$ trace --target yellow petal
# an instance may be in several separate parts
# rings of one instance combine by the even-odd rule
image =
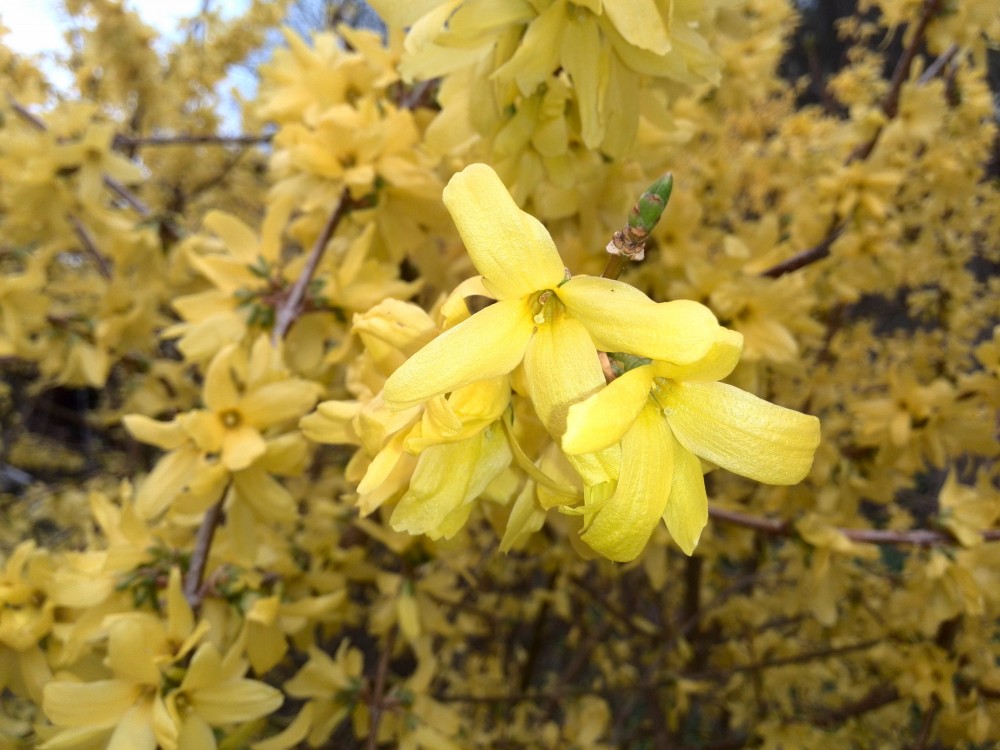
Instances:
[[[599,147],[604,137],[605,126],[601,103],[609,83],[610,61],[607,45],[601,40],[598,27],[590,14],[574,14],[567,24],[562,42],[561,57],[562,63],[572,80],[580,119],[581,135],[586,146],[592,149]]]
[[[213,731],[204,718],[193,712],[188,712],[184,718],[177,739],[177,750],[217,750],[217,745]]]
[[[197,464],[201,453],[192,446],[180,448],[163,456],[142,483],[138,492],[135,508],[138,515],[144,519],[152,518],[162,513],[187,484]]]
[[[282,692],[257,680],[237,679],[196,690],[190,696],[195,711],[207,722],[214,725],[249,721],[271,713],[278,709],[283,701]]]
[[[390,376],[384,385],[383,396],[386,404],[397,410],[409,407],[477,381],[501,376],[513,370],[521,361],[534,326],[529,308],[521,299],[502,300],[484,309],[436,338],[414,355]]]
[[[52,682],[45,686],[43,704],[45,713],[54,724],[67,727],[109,727],[116,724],[124,712],[133,706],[141,694],[142,687],[122,680],[99,680],[87,683],[77,682]]]
[[[471,259],[484,278],[484,284],[500,299],[523,297],[537,290],[553,288],[563,280],[565,272],[563,263],[547,230],[538,220],[519,209],[496,173],[484,164],[473,164],[454,176],[444,190],[443,199],[458,229]]]
[[[670,431],[659,409],[651,405],[642,409],[635,423],[622,439],[622,458],[621,471],[616,491],[597,512],[582,538],[590,547],[603,556],[614,561],[627,562],[636,558],[642,551],[656,526],[663,516],[671,489],[674,461]]]
[[[260,519],[270,523],[294,520],[297,516],[295,501],[287,489],[268,473],[252,467],[244,471],[236,472],[233,476],[233,486],[238,500],[248,504]]]
[[[593,453],[618,443],[632,425],[648,399],[653,379],[653,368],[649,364],[628,371],[585,400],[571,406],[568,413],[566,432],[562,440],[563,450],[570,454]]]
[[[671,43],[665,23],[654,0],[629,0],[629,2],[607,2],[603,4],[604,12],[620,33],[629,43],[658,55],[664,55],[671,50]]]
[[[652,359],[684,364],[694,362],[707,354],[715,341],[719,325],[711,311],[703,305],[689,300],[655,303],[640,291],[629,285],[615,280],[578,275],[558,289],[557,294],[574,317],[585,325],[598,349],[611,352],[625,352]]]
[[[673,446],[674,466],[669,497],[663,519],[672,537],[679,547],[688,555],[692,554],[708,521],[708,506],[707,495],[700,461],[697,456],[685,449],[671,436]]]
[[[209,211],[204,218],[202,225],[218,236],[233,255],[246,265],[253,265],[259,253],[257,235],[250,227],[234,216],[220,211]]]
[[[528,97],[559,68],[562,37],[568,18],[567,8],[565,2],[555,2],[542,12],[529,24],[513,56],[492,74],[492,79],[505,84],[513,78],[523,96]],[[574,80],[575,85],[581,85]]]
[[[121,717],[107,745],[105,750],[156,750],[157,744],[152,725],[151,707],[147,702],[132,707]]]
[[[262,741],[256,742],[251,745],[251,750],[288,750],[296,746],[305,739],[312,724],[314,706],[312,702],[305,704],[294,720],[281,732]]]
[[[504,434],[499,425],[494,425],[477,435],[458,442],[428,447],[421,453],[408,490],[401,499],[391,517],[391,525],[394,530],[415,534],[426,533],[438,527],[448,515],[461,506],[475,500],[492,480],[510,463],[511,453]]]
[[[139,414],[130,414],[124,416],[122,420],[124,426],[133,438],[143,443],[154,445],[164,450],[172,450],[181,446],[188,438],[187,434],[175,419],[165,423]]]
[[[671,428],[678,441],[691,452],[737,474],[759,481],[774,484],[795,484],[808,474],[820,437],[820,424],[817,418],[772,404],[725,383],[669,382],[663,386],[661,399]]]
[[[577,320],[558,313],[549,324],[541,325],[526,350],[524,366],[530,398],[540,419],[550,434],[558,440],[566,431],[567,415],[570,407],[593,394],[606,383],[592,340],[585,329]],[[597,453],[566,457],[588,486],[616,480],[622,453],[617,445]]]
[[[251,426],[245,424],[232,429],[226,430],[223,442],[222,453],[222,461],[226,468],[232,471],[238,471],[248,467],[266,451],[266,443],[258,430]]]
[[[171,568],[169,578],[167,590],[167,636],[176,644],[182,644],[194,628],[195,623],[193,611],[182,591],[181,574],[180,569],[176,566]]]
[[[361,403],[357,401],[331,401],[320,402],[315,411],[303,417],[299,422],[299,426],[305,436],[311,441],[320,443],[360,445],[360,438],[353,424],[361,409]]]
[[[297,419],[312,409],[319,397],[322,390],[318,384],[298,378],[293,378],[267,384],[251,392],[240,404],[240,411],[244,418],[253,426],[260,427],[276,424],[289,419]]]
[[[239,393],[233,380],[231,372],[231,362],[235,349],[235,345],[230,345],[223,348],[211,361],[205,374],[203,390],[203,402],[210,409],[215,412],[235,408],[239,400]]]
[[[715,340],[707,353],[701,358],[690,364],[682,365],[666,362],[657,362],[653,364],[656,376],[683,381],[718,381],[728,376],[738,364],[743,348],[743,335],[736,331],[721,327],[717,330]]]
[[[149,686],[158,686],[160,681],[160,671],[150,656],[164,648],[165,644],[163,629],[158,620],[142,614],[131,615],[115,620],[109,631],[107,665],[117,677],[129,682]]]

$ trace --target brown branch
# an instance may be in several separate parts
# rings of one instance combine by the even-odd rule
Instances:
[[[202,584],[215,532],[222,518],[222,508],[227,492],[224,492],[222,498],[207,510],[198,531],[188,570],[184,582],[183,588],[185,597],[192,608],[199,608],[203,595]]]
[[[153,214],[151,209],[122,183],[107,175],[103,175],[103,183],[145,219]],[[8,102],[12,109],[36,129],[45,133],[48,129],[45,123],[19,103],[8,94]]]
[[[817,244],[790,257],[764,270],[760,275],[765,277],[776,278],[797,270],[829,256],[831,252],[832,245],[843,233],[846,228],[846,222],[840,222]]]
[[[388,634],[384,648],[380,656],[376,670],[372,692],[368,701],[370,718],[369,732],[366,743],[367,750],[376,750],[378,743],[378,730],[385,709],[384,698],[386,681],[397,634],[397,628],[393,627]]]
[[[929,23],[940,10],[941,0],[925,0],[922,12],[909,44],[904,50],[897,63],[890,81],[890,87],[879,106],[890,121],[897,116],[902,86],[908,78],[914,60],[923,41]],[[846,229],[846,220],[835,218],[830,229],[822,240],[811,248],[801,251],[761,272],[762,277],[777,278],[828,257],[833,243]],[[952,45],[925,71],[918,81],[918,85],[926,83],[945,67],[958,52],[957,45]],[[873,151],[884,128],[879,127],[869,140],[855,148],[847,158],[846,164],[867,159]]]
[[[303,269],[292,288],[276,312],[274,327],[272,331],[272,342],[275,346],[281,341],[291,325],[302,311],[306,291],[315,273],[321,259],[340,222],[353,206],[349,192],[349,188],[345,187],[338,202],[329,217],[314,245]]]
[[[80,241],[86,253],[91,256],[95,262],[102,277],[109,280],[113,277],[111,267],[108,261],[101,253],[98,249],[93,237],[82,222],[77,216],[69,215],[67,219]]]
[[[9,106],[23,119],[29,124],[37,130],[44,132],[49,130],[43,120],[32,113],[25,107],[18,102],[8,93],[7,98]]]
[[[891,685],[879,685],[871,690],[864,697],[830,710],[815,714],[811,719],[811,723],[819,727],[831,728],[853,718],[896,702],[902,697],[897,689]]]
[[[902,86],[909,76],[910,70],[919,48],[923,43],[927,28],[934,16],[940,12],[942,0],[925,0],[921,14],[911,40],[898,61],[893,73],[890,84],[890,88],[882,102],[882,108],[885,114],[891,119],[897,116]]]
[[[249,146],[267,143],[273,140],[275,134],[263,134],[255,135],[249,134],[230,136],[214,134],[179,134],[171,136],[131,136],[123,134],[118,134],[114,136],[113,147],[118,148],[136,148],[146,146],[180,146],[203,145],[240,146]]]
[[[953,536],[943,531],[927,529],[892,530],[837,528],[838,532],[854,542],[882,545],[905,545],[924,547],[943,545],[953,545],[957,542]],[[709,505],[709,515],[716,520],[754,530],[771,535],[792,537],[798,535],[791,521],[758,516]],[[984,542],[1000,541],[1000,529],[990,529],[981,532]]]
[[[957,43],[952,43],[945,51],[928,66],[918,79],[919,84],[925,84],[939,75],[947,65],[949,65],[956,56],[959,50]]]
[[[152,210],[139,198],[119,181],[105,174],[103,180],[104,184],[122,199],[126,203],[144,218],[147,218],[152,215]]]

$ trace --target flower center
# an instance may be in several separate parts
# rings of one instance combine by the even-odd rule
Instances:
[[[240,414],[236,409],[231,409],[223,412],[220,416],[220,418],[224,426],[228,429],[234,429],[240,426],[242,419]]]

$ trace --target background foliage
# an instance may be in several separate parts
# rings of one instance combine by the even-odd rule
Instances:
[[[1000,401],[1000,206],[996,82],[1000,14],[992,0],[880,0],[792,5],[778,0],[634,3],[647,16],[630,28],[597,1],[375,3],[389,29],[366,32],[340,22],[373,22],[371,10],[329,6],[316,33],[286,30],[242,113],[245,135],[221,137],[217,90],[230,68],[255,60],[282,21],[287,3],[253,2],[243,16],[225,21],[207,5],[170,45],[114,0],[65,0],[76,22],[62,62],[73,78],[70,89],[54,89],[33,61],[0,46],[0,363],[5,377],[0,396],[0,747],[406,747],[726,748],[987,747],[1000,740],[1000,500],[997,432]],[[677,179],[672,201],[640,264],[623,277],[655,298],[701,300],[747,342],[732,384],[821,418],[823,441],[806,482],[770,488],[720,471],[708,474],[712,519],[693,558],[682,555],[661,527],[641,557],[625,566],[592,559],[578,539],[579,519],[552,510],[515,462],[467,502],[471,520],[450,539],[396,533],[387,521],[415,469],[379,396],[384,377],[458,315],[453,288],[474,273],[439,197],[448,177],[475,160],[492,164],[521,206],[544,221],[573,272],[601,273],[604,247],[643,188],[668,169]],[[547,442],[529,429],[520,436],[529,460],[546,466]],[[446,29],[432,14],[457,7]]]

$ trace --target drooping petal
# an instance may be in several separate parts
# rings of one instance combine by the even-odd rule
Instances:
[[[124,714],[119,721],[107,745],[105,750],[156,750],[157,744],[152,725],[151,706],[146,703],[135,705]]]
[[[233,485],[238,499],[248,504],[259,518],[267,523],[274,523],[293,520],[297,517],[295,501],[287,489],[271,475],[255,467],[251,467],[243,471],[237,472],[233,475]]]
[[[673,471],[673,444],[669,429],[659,409],[648,404],[640,413],[632,427],[623,437],[621,471],[616,491],[599,510],[581,538],[594,550],[610,560],[625,562],[635,559],[642,551],[663,515],[670,495]]]
[[[474,382],[507,374],[521,362],[535,326],[528,305],[520,299],[502,300],[486,308],[438,336],[397,369],[386,381],[383,392],[385,403],[395,410],[404,409]]]
[[[691,452],[737,474],[759,481],[774,484],[796,484],[808,474],[820,437],[820,424],[817,418],[772,404],[725,383],[676,382],[670,381],[661,388],[661,399],[671,428],[678,441]]]
[[[218,746],[211,728],[205,720],[195,712],[188,712],[183,718],[177,740],[177,747],[193,750],[217,750]]]
[[[472,502],[501,471],[510,464],[511,454],[505,435],[499,425],[494,425],[477,435],[458,442],[431,446],[421,453],[408,491],[401,499],[391,517],[391,525],[394,530],[416,534],[433,532],[438,529],[450,514],[464,505]],[[452,536],[458,529],[446,528],[441,535]]]
[[[566,431],[562,441],[562,449],[570,454],[592,453],[618,443],[632,425],[648,399],[653,379],[653,369],[650,364],[628,371],[585,400],[571,406],[568,413]]]
[[[519,298],[538,290],[556,287],[563,279],[565,274],[563,262],[547,230],[537,219],[520,210],[495,172],[485,164],[472,164],[454,176],[443,191],[443,200],[457,227],[471,259],[484,278],[484,285],[500,299]]]
[[[565,31],[561,43],[561,62],[573,81],[573,87],[577,100],[581,126],[581,135],[588,148],[597,149],[604,137],[605,124],[602,103],[609,83],[611,63],[607,45],[601,40],[598,26],[591,15],[573,13],[565,24]]]
[[[560,312],[547,324],[541,326],[532,338],[525,353],[524,369],[530,398],[541,421],[551,435],[558,440],[566,431],[567,415],[570,407],[598,391],[606,382],[591,338],[581,323]],[[588,486],[615,480],[620,466],[621,454],[619,447],[615,445],[596,453],[566,457]]]
[[[695,362],[685,365],[681,365],[668,362],[657,362],[653,364],[656,376],[683,381],[718,381],[728,376],[738,364],[743,348],[743,335],[736,331],[721,327],[716,331],[716,339],[707,353]]]
[[[691,556],[708,521],[708,505],[706,489],[699,458],[684,448],[671,436],[673,448],[674,466],[669,497],[663,519],[673,539],[686,555]]]
[[[611,352],[625,352],[652,359],[683,364],[694,362],[706,355],[715,341],[719,326],[715,317],[707,307],[691,300],[678,300],[656,304],[639,290],[625,283],[609,279],[586,276],[576,276],[555,291],[575,318],[584,324],[598,349]]]

